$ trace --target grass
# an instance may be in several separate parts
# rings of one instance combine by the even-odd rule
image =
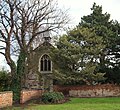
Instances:
[[[71,98],[71,101],[68,102],[63,104],[59,104],[55,105],[57,104],[46,105],[30,104],[24,107],[16,107],[5,109],[8,110],[120,110],[120,98],[118,97],[113,97],[115,98],[111,97],[113,98]]]

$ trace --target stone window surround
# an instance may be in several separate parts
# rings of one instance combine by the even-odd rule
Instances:
[[[51,65],[50,69],[51,67],[50,71],[41,71],[41,60],[44,55],[47,55],[49,58],[50,59],[52,58],[46,53],[44,53],[39,59],[38,71],[41,73],[52,73],[52,62],[51,60]]]

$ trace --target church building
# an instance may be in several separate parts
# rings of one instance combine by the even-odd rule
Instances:
[[[52,62],[50,54],[52,49],[54,49],[54,47],[50,42],[51,39],[50,36],[45,36],[43,37],[44,39],[43,43],[38,46],[34,51],[34,52],[31,53],[27,61],[28,61],[26,65],[28,66],[28,68],[27,73],[25,77],[24,88],[29,89],[40,89],[44,91],[53,91],[53,75],[52,77],[53,69],[53,62]]]

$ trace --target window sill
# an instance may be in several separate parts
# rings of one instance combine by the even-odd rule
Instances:
[[[40,71],[41,74],[47,74],[52,73],[52,71]]]

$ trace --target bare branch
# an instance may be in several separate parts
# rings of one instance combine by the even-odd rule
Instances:
[[[2,31],[1,29],[0,31],[1,36],[4,40],[5,38],[5,42],[7,39],[5,35]]]
[[[5,56],[5,53],[1,52],[0,53],[1,54]]]
[[[1,39],[0,38],[0,42],[6,43],[6,41]]]
[[[46,32],[50,32],[54,31],[54,32],[60,29],[64,28],[64,26],[68,21],[67,12],[63,12],[60,8],[59,10],[57,3],[52,0],[10,0],[2,0],[0,6],[0,27],[1,25],[0,34],[0,42],[5,43],[5,57],[7,62],[11,67],[12,60],[11,55],[15,54],[19,51],[21,50],[27,53],[29,53],[29,51],[32,44],[33,46],[34,40],[38,37],[42,37],[41,34],[43,34]],[[1,49],[3,48],[2,46]]]

